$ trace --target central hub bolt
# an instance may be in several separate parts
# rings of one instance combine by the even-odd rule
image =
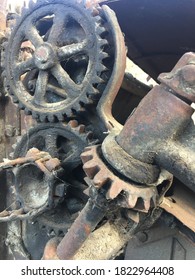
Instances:
[[[36,66],[41,70],[46,70],[54,66],[55,62],[56,64],[57,57],[55,49],[49,43],[45,43],[39,47],[35,50],[34,57]]]
[[[47,48],[43,46],[41,46],[41,47],[37,49],[36,53],[36,57],[39,61],[40,59],[40,62],[45,63],[48,61],[49,57],[49,52],[48,48]]]

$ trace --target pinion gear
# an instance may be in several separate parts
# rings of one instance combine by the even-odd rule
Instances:
[[[108,49],[107,31],[104,24],[104,19],[100,16],[101,12],[101,8],[97,6],[94,14],[94,9],[86,7],[83,0],[81,4],[75,0],[41,0],[36,3],[31,2],[28,9],[24,8],[21,16],[12,32],[6,48],[6,81],[8,90],[12,96],[14,102],[19,103],[19,107],[25,110],[25,114],[32,114],[33,117],[43,122],[48,121],[63,120],[74,112],[82,110],[88,105],[99,98],[109,77],[106,73],[108,69],[105,65],[106,60],[109,56]],[[21,50],[27,41],[32,51],[25,58]]]

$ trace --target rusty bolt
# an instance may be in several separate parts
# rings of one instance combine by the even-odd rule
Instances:
[[[16,130],[16,128],[14,126],[10,125],[6,125],[5,128],[5,136],[10,137],[11,137],[15,136]]]

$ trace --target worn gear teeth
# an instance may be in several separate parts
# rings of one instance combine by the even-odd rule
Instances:
[[[98,76],[97,76],[93,79],[93,83],[101,84],[106,82],[101,78]],[[99,92],[98,91],[98,93],[99,93]]]
[[[108,40],[104,39],[100,39],[102,40],[99,40],[99,46],[102,50],[103,48],[103,47],[108,45],[109,44]]]
[[[88,87],[88,94],[97,94],[100,92],[98,90],[91,85],[91,86]],[[94,83],[96,83],[95,80]]]
[[[87,162],[93,159],[93,155],[91,153],[91,147],[87,147],[81,155],[82,162],[85,164]]]
[[[123,207],[130,208],[134,208],[147,213],[151,206],[155,206],[157,198],[157,191],[155,187],[145,187],[141,188],[134,183],[130,183],[121,179],[114,174],[105,164],[101,159],[98,154],[98,150],[100,147],[100,145],[95,146],[87,147],[83,153],[82,152],[81,157],[83,164],[83,168],[87,176],[91,179],[93,184],[96,188],[100,188],[104,186],[108,181],[110,185],[109,191],[108,189],[106,196],[108,200],[112,200],[117,198],[120,194],[124,193],[123,197],[125,198],[122,203]],[[139,200],[140,198],[144,205],[141,206],[137,205]]]
[[[96,22],[100,24],[104,23],[103,22],[102,17],[100,15],[96,15],[95,18]]]
[[[96,70],[99,72],[105,72],[110,70],[105,66],[102,64],[101,64],[97,66]]]
[[[109,57],[108,53],[102,51],[101,53],[100,51],[99,58],[99,59],[104,60],[104,59]]]
[[[101,35],[102,35],[106,32],[107,32],[106,28],[100,25],[99,24],[96,28],[96,31]],[[105,43],[103,44],[108,44],[108,41],[106,39],[102,39]]]
[[[77,129],[80,134],[83,133],[85,133],[85,125],[79,125]]]
[[[47,118],[48,122],[55,122],[56,118],[55,115],[48,115]]]
[[[78,121],[76,120],[70,120],[68,123],[69,127],[73,128],[77,128],[78,126]]]

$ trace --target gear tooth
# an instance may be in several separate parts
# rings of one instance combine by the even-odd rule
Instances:
[[[81,134],[85,132],[85,125],[82,125],[82,124],[78,126],[78,132]]]
[[[101,47],[108,45],[109,45],[109,43],[107,39],[101,39],[100,43]]]
[[[104,171],[102,170],[101,170],[94,176],[93,181],[95,186],[99,188],[103,186],[109,179],[106,175]]]
[[[60,122],[64,121],[64,117],[62,113],[58,113],[60,114],[56,114],[57,118]]]
[[[42,114],[39,116],[39,120],[42,122],[45,122],[46,120],[46,115]]]
[[[35,5],[35,2],[31,0],[30,2],[29,0],[28,7],[29,9],[33,9]]]
[[[98,34],[102,34],[106,32],[106,28],[100,25],[99,24],[96,28],[96,30]],[[105,39],[101,39],[101,41],[106,40],[107,42],[107,43],[109,42]]]
[[[89,85],[88,89],[87,93],[88,91],[88,94],[97,94],[100,92],[98,90],[91,85]]]
[[[78,121],[76,120],[70,120],[68,123],[68,125],[72,128],[77,128],[78,126]]]
[[[87,132],[87,139],[91,140],[92,138],[93,140],[93,133],[94,132],[91,131]]]
[[[92,160],[89,161],[85,163],[84,162],[83,169],[87,175],[90,179],[93,179],[95,175],[99,172],[99,168],[97,164]]]
[[[150,200],[146,199],[148,200],[143,200],[144,204],[144,207],[147,212],[149,211],[150,207],[151,203],[150,205]]]
[[[105,66],[103,64],[99,64],[96,68],[96,71],[101,73],[104,72],[109,71],[109,69]]]
[[[109,190],[108,189],[107,198],[112,199],[116,198],[120,193],[122,191],[122,187],[121,186],[116,183],[118,182],[113,182]]]
[[[101,84],[106,82],[101,78],[98,76],[97,76],[93,78],[93,83],[97,83],[100,84],[101,82]],[[98,93],[99,93],[99,92],[98,91]]]
[[[102,60],[109,57],[108,53],[102,51],[99,55],[100,60]]]
[[[129,195],[128,200],[127,200],[129,208],[134,208],[137,202],[137,196],[135,195]]]
[[[95,18],[96,22],[98,22],[102,24],[102,18],[98,15],[97,15],[93,18]]]
[[[93,159],[93,154],[92,156],[90,147],[88,147],[84,149],[86,150],[80,155],[82,156],[80,156],[83,163],[84,164],[89,161]]]
[[[47,118],[49,122],[54,122],[55,120],[55,116],[53,115],[48,115]]]
[[[22,15],[26,14],[26,13],[28,10],[28,8],[23,6],[21,9],[20,14]]]

